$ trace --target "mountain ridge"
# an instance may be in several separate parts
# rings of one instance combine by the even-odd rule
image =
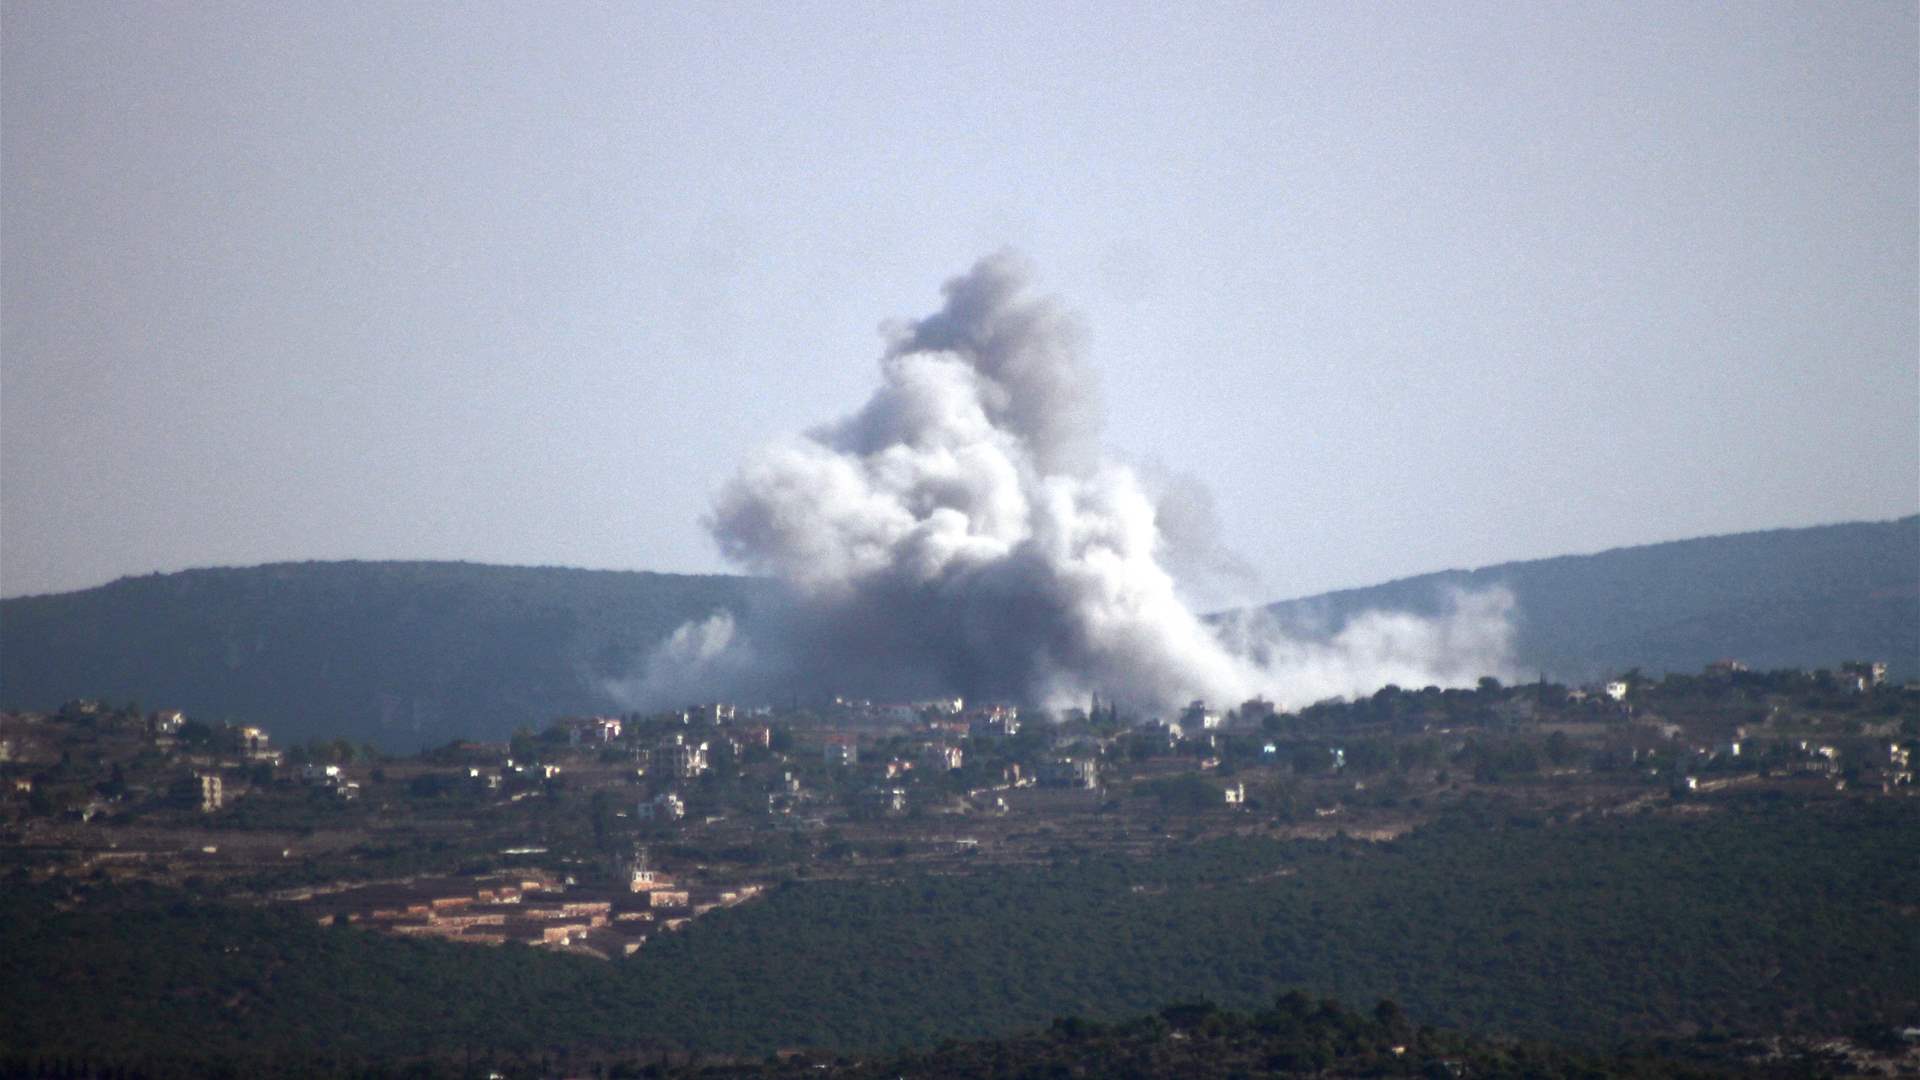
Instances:
[[[1920,514],[1897,519],[1746,532],[1605,549],[1597,553],[1501,563],[1470,570],[1446,570],[1266,605],[1259,609],[1294,627],[1336,626],[1360,611],[1384,607],[1434,615],[1445,608],[1450,591],[1506,587],[1515,594],[1520,628],[1517,659],[1523,667],[1563,679],[1591,679],[1611,669],[1688,670],[1727,656],[1756,667],[1815,666],[1864,655],[1887,660],[1898,678],[1920,675]],[[1795,641],[1792,625],[1826,612],[1823,632]],[[1850,619],[1834,620],[1835,608],[1847,610]]]
[[[781,603],[778,583],[755,577],[496,565],[453,560],[349,561],[286,562],[131,576],[92,589],[0,599],[0,708],[47,709],[68,698],[104,696],[266,724],[283,740],[343,737],[404,749],[460,738],[493,739],[556,715],[620,709],[608,684],[638,673],[649,651],[682,624],[725,610],[746,627]],[[1455,589],[1508,588],[1517,599],[1516,662],[1520,672],[1579,682],[1626,669],[1691,670],[1725,655],[1757,667],[1826,666],[1851,658],[1887,660],[1894,678],[1920,677],[1920,515],[1897,519],[1703,537],[1425,574],[1266,605],[1259,609],[1301,634],[1327,634],[1361,611],[1382,608],[1437,614]]]

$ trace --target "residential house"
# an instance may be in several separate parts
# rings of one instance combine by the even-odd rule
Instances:
[[[1219,713],[1209,710],[1204,700],[1193,700],[1182,713],[1179,721],[1186,730],[1211,730],[1219,727],[1221,719]]]
[[[675,793],[665,792],[651,799],[640,802],[636,809],[637,820],[648,821],[656,820],[665,821],[677,821],[685,818],[686,810],[684,800]]]
[[[1092,759],[1060,758],[1040,764],[1037,773],[1038,782],[1043,786],[1068,787],[1090,790],[1098,787],[1098,762]]]
[[[1006,739],[1018,734],[1020,727],[1017,709],[1009,706],[994,706],[976,711],[970,719],[969,734],[975,739],[996,740]]]
[[[1278,715],[1276,706],[1262,697],[1256,697],[1241,704],[1238,711],[1241,723],[1254,726],[1262,725],[1268,718]]]
[[[685,740],[683,736],[677,736],[655,749],[652,759],[654,767],[682,779],[694,778],[706,772],[709,767],[707,743],[693,743]]]
[[[574,746],[607,744],[619,739],[623,728],[622,720],[618,717],[595,716],[586,718],[570,717],[558,722],[565,731],[570,745]]]
[[[280,755],[269,747],[270,737],[264,729],[256,726],[245,726],[238,729],[237,734],[242,751],[251,759],[258,761],[263,760],[277,762]]]
[[[885,787],[868,792],[864,797],[865,804],[873,812],[890,815],[904,813],[907,807],[907,792],[901,787]]]
[[[1864,662],[1856,661],[1847,661],[1840,665],[1841,675],[1850,677],[1844,684],[1862,691],[1866,689],[1880,686],[1885,683],[1887,672],[1887,664],[1883,661]]]
[[[643,861],[636,860],[629,870],[629,893],[645,893],[669,888],[674,884],[671,876],[645,866]]]

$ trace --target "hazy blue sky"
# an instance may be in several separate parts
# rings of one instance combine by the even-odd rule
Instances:
[[[1425,571],[1725,531],[1904,515],[1920,507],[1920,162],[1915,4],[780,4],[111,4],[5,2],[0,63],[0,590],[9,595],[93,585],[126,573],[291,559],[424,557],[690,571],[724,568],[698,518],[749,447],[851,411],[875,384],[880,322],[934,311],[940,283],[1003,244],[1019,248],[1086,325],[1117,454],[1210,484],[1225,534],[1275,598]]]

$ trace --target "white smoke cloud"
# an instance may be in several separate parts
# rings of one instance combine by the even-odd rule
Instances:
[[[739,633],[733,613],[718,610],[705,618],[684,623],[653,648],[637,673],[627,678],[603,681],[602,690],[623,707],[700,700],[713,686],[734,685],[753,670],[755,654],[743,635]]]
[[[1198,697],[1231,703],[1261,693],[1285,705],[1370,691],[1385,683],[1459,685],[1508,667],[1510,595],[1459,596],[1441,618],[1369,612],[1320,640],[1290,636],[1269,621],[1248,617],[1211,627],[1184,604],[1165,560],[1174,553],[1160,516],[1169,499],[1152,495],[1135,471],[1097,455],[1098,410],[1073,323],[1048,302],[1026,298],[1027,267],[1004,252],[945,285],[945,307],[927,319],[897,328],[881,361],[881,385],[858,413],[757,453],[719,494],[706,524],[728,559],[791,584],[796,601],[757,656],[731,621],[682,628],[649,659],[645,687],[720,678],[756,670],[868,694],[953,694],[1051,705],[1084,701],[1089,693],[1154,708]]]

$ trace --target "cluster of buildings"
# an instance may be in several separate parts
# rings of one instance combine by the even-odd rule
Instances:
[[[845,795],[856,808],[879,814],[897,814],[905,811],[907,792],[903,784],[919,775],[951,773],[966,766],[965,739],[1005,741],[1021,731],[1018,709],[1003,704],[968,710],[962,698],[893,704],[839,697],[820,724],[791,729],[789,750],[802,761],[809,757],[829,770],[831,787],[844,792],[850,782],[858,791]],[[727,750],[735,763],[772,746],[772,727],[749,712],[749,723],[738,723],[742,711],[731,705],[711,703],[663,715],[668,730],[660,732],[661,717],[654,717],[647,745],[632,745],[630,752],[649,791],[637,806],[636,817],[644,822],[675,822],[687,816],[687,792],[716,766],[715,753]],[[801,782],[802,765],[790,765],[766,782],[766,812],[775,816],[796,814],[817,796]],[[915,743],[903,752],[895,742],[885,755],[864,754],[863,746],[905,730]],[[781,757],[780,763],[794,763],[795,757]]]
[[[0,713],[0,794],[20,797],[83,823],[143,809],[192,809],[208,814],[225,808],[283,765],[283,757],[263,727],[194,723],[182,710],[169,708],[143,713],[132,707],[117,710],[93,698],[65,702],[55,714]],[[112,769],[104,778],[78,782],[65,764],[69,750],[81,748],[99,770]]]
[[[536,871],[469,878],[425,878],[323,892],[308,891],[281,897],[308,904],[322,925],[343,923],[403,936],[429,937],[469,944],[498,945],[510,942],[610,959],[635,954],[654,933],[674,930],[709,911],[747,901],[761,892],[759,884],[699,887],[676,882],[672,876],[648,867],[642,854],[621,862],[612,887],[580,887],[570,879]]]
[[[339,800],[356,800],[361,794],[361,784],[350,778],[339,765],[330,763],[310,762],[301,767],[298,776],[301,783],[323,789]]]

